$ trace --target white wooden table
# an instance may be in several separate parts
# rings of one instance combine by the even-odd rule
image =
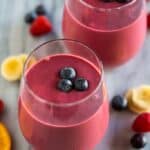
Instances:
[[[37,4],[41,2],[45,4],[51,14],[51,18],[53,22],[56,33],[60,33],[61,27],[61,17],[63,4],[63,0],[8,0],[0,0],[0,62],[9,55],[13,55],[25,52],[29,52],[36,46],[44,41],[57,38],[55,33],[51,34],[46,37],[36,39],[31,37],[28,32],[28,28],[24,22],[23,19],[25,13],[33,9]],[[134,86],[145,83],[146,84],[150,84],[150,37],[150,33],[148,33],[145,42],[144,46],[141,52],[131,61],[127,64],[121,67],[110,72],[106,72],[105,76],[107,83],[110,99],[113,95],[122,93],[128,88]],[[18,124],[17,117],[17,100],[19,88],[19,83],[10,83],[6,81],[0,76],[0,97],[4,99],[6,104],[6,109],[5,113],[1,117],[1,121],[5,123],[11,133],[13,146],[12,150],[28,150],[28,145],[21,134]],[[96,150],[132,150],[129,144],[130,137],[132,133],[130,129],[131,124],[135,115],[129,112],[125,112],[119,113],[112,110],[111,111],[110,125],[106,135],[102,143],[98,145]],[[143,150],[150,150],[150,137],[149,140],[149,145]]]

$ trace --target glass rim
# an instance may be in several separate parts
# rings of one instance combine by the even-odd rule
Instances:
[[[62,39],[64,38],[60,39],[50,40],[41,44],[32,50],[29,54],[26,60],[23,68],[23,72],[22,79],[25,84],[25,85],[30,94],[34,96],[36,100],[41,102],[42,103],[53,106],[60,107],[69,107],[80,104],[84,102],[90,98],[93,94],[94,93],[98,90],[98,88],[102,86],[103,82],[104,74],[104,70],[102,61],[99,60],[97,56],[93,51],[93,50],[83,43],[77,40],[67,39]],[[80,100],[74,102],[66,103],[59,104],[55,102],[47,101],[46,99],[42,98],[39,96],[34,92],[33,91],[30,87],[27,80],[26,79],[25,75],[26,71],[26,66],[27,68],[28,61],[33,54],[35,52],[40,48],[43,46],[45,46],[47,44],[55,42],[60,42],[58,41],[62,42],[60,41],[68,41],[73,43],[77,43],[86,48],[93,54],[96,59],[97,63],[98,63],[98,67],[95,67],[99,69],[100,67],[101,72],[101,76],[98,84],[94,90],[89,94],[85,97]]]
[[[80,3],[86,7],[88,7],[90,9],[94,9],[101,12],[110,12],[116,10],[120,10],[130,6],[137,2],[137,0],[132,0],[132,1],[125,4],[124,5],[112,8],[100,8],[93,6],[92,5],[88,3],[83,0],[79,0]]]

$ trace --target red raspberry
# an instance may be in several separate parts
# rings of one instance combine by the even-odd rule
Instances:
[[[150,28],[150,12],[147,16],[147,27]]]
[[[135,119],[135,120],[132,126],[132,129],[136,132],[150,132],[150,113],[144,113],[140,115]]]
[[[30,33],[34,36],[39,36],[49,33],[52,29],[52,24],[51,23],[46,16],[38,16],[31,25],[30,29]]]
[[[0,99],[0,112],[1,114],[4,110],[4,104],[3,100]]]

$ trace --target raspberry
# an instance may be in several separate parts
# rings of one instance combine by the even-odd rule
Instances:
[[[147,27],[150,28],[150,12],[147,16]]]
[[[144,113],[140,115],[135,119],[135,120],[132,126],[132,129],[136,132],[140,132],[138,133],[145,132],[150,132],[150,113]]]
[[[4,110],[4,103],[2,99],[0,99],[0,112],[1,114]]]
[[[50,32],[51,32],[52,28],[52,25],[48,18],[45,16],[38,16],[31,25],[30,29],[30,33],[34,36],[39,36],[44,35]]]

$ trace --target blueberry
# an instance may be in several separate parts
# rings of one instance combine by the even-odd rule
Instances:
[[[61,79],[58,83],[58,88],[62,91],[64,92],[68,92],[72,90],[73,85],[71,81],[67,79]]]
[[[33,12],[30,12],[26,14],[24,19],[26,23],[30,24],[35,20],[36,16],[37,15]]]
[[[35,9],[36,14],[39,15],[46,15],[47,14],[46,9],[44,6],[45,5],[39,4],[41,5],[38,5]]]
[[[130,142],[133,148],[135,148],[140,149],[145,147],[147,143],[147,139],[146,138],[143,134],[138,133],[136,134],[132,137]]]
[[[116,0],[117,2],[122,3],[127,3],[133,1],[131,0]]]
[[[113,2],[115,0],[103,0],[103,2]]]
[[[74,86],[76,90],[81,91],[85,91],[89,86],[89,84],[87,80],[83,78],[77,78],[74,82]]]
[[[60,73],[60,77],[63,79],[70,79],[71,80],[75,78],[76,76],[76,72],[74,68],[70,67],[66,67],[62,69],[61,69]]]
[[[123,110],[127,108],[127,105],[128,103],[126,99],[119,95],[115,96],[114,96],[112,100],[112,108],[114,108],[114,109],[119,111]]]

